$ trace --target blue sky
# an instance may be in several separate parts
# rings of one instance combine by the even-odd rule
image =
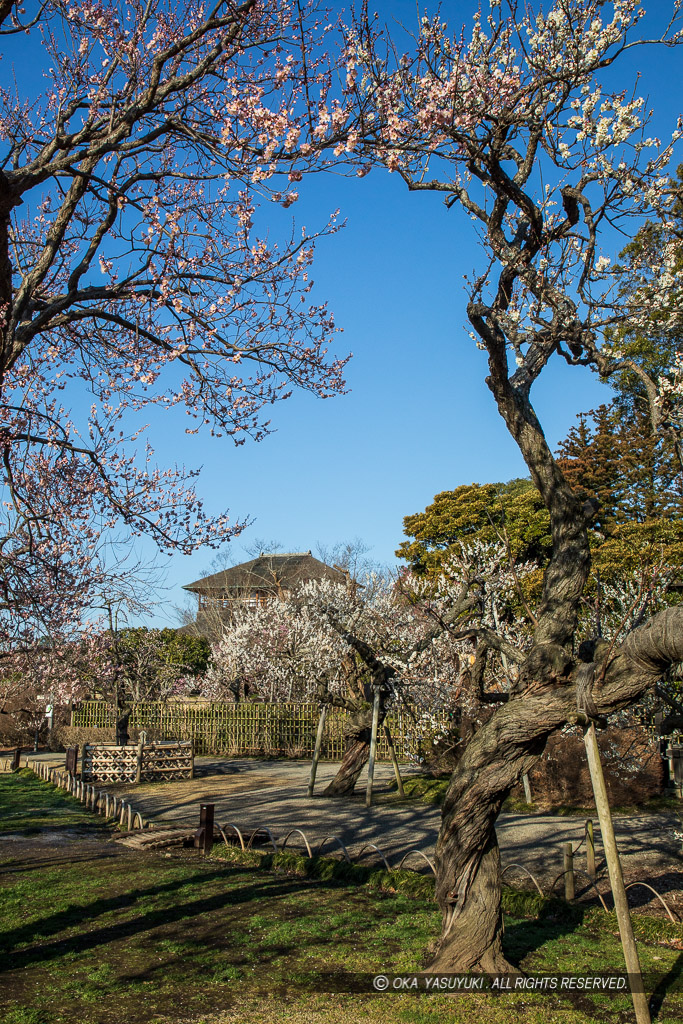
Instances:
[[[394,550],[403,538],[402,517],[423,509],[437,492],[468,483],[504,480],[527,474],[525,465],[499,417],[484,381],[487,363],[466,332],[464,279],[482,260],[470,222],[456,210],[448,212],[437,195],[409,194],[399,178],[377,170],[362,180],[320,174],[300,187],[301,199],[292,209],[299,223],[317,227],[339,206],[347,228],[320,243],[313,275],[318,297],[327,299],[343,332],[338,339],[339,354],[354,353],[347,372],[349,394],[325,402],[300,393],[272,409],[276,433],[260,443],[236,449],[227,441],[201,442],[188,437],[181,450],[187,464],[203,463],[201,490],[211,511],[229,507],[233,518],[252,517],[255,523],[230,548],[234,561],[245,560],[244,546],[259,538],[278,541],[284,551],[299,551],[360,537],[370,548],[369,556],[384,564],[396,564]],[[557,444],[575,421],[576,414],[609,399],[609,392],[591,372],[555,361],[534,388],[533,400],[552,446]],[[680,80],[680,50],[637,50],[638,62],[631,60],[622,84],[629,89],[639,71],[643,76],[640,91],[657,111],[653,129],[665,135],[679,112],[670,83]],[[167,560],[169,590],[161,604],[183,603],[182,585],[210,571],[212,552],[199,551],[191,557],[174,556]],[[442,4],[442,15],[460,23],[474,7],[473,3]],[[416,16],[413,4],[381,4],[407,23]],[[170,620],[160,606],[155,622]]]

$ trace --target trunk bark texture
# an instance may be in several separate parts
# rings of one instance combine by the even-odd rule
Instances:
[[[378,734],[385,720],[387,704],[393,692],[391,681],[395,671],[379,659],[367,643],[354,635],[340,629],[341,634],[354,650],[355,654],[346,658],[344,669],[351,699],[341,700],[323,696],[330,703],[338,703],[352,712],[344,727],[344,734],[347,744],[340,768],[336,776],[323,792],[322,796],[331,797],[352,795],[362,770],[369,757],[374,696],[378,689],[380,694]]]

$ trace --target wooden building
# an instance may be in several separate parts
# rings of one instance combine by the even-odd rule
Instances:
[[[311,580],[327,579],[344,584],[348,584],[348,575],[338,568],[329,566],[314,557],[309,552],[277,553],[273,554],[263,553],[249,561],[213,574],[186,585],[183,589],[197,595],[198,601],[197,616],[195,622],[181,628],[185,632],[210,637],[220,630],[221,624],[229,622],[236,607],[257,608],[272,600],[285,599],[289,593],[301,584]]]

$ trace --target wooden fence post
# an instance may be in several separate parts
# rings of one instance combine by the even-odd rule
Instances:
[[[587,873],[591,880],[595,882],[596,876],[595,844],[593,820],[588,819],[585,826],[587,847],[586,851]]]
[[[620,860],[616,843],[608,797],[602,768],[594,723],[592,721],[584,733],[584,738],[593,789],[615,907],[637,1024],[651,1024],[651,1020],[648,1003],[644,990],[638,954],[632,927]]]
[[[200,804],[200,824],[194,836],[194,846],[199,849],[205,855],[211,851],[213,844],[214,820],[214,804]]]
[[[141,729],[139,736],[136,758],[136,777],[135,781],[137,785],[141,783],[142,766],[144,745],[146,738],[146,732]]]
[[[310,775],[307,794],[309,798],[313,796],[315,782],[324,732],[324,728],[327,711],[327,705],[323,705],[320,711]]]

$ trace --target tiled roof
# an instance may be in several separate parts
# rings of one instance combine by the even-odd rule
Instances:
[[[255,589],[275,592],[280,588],[288,590],[303,582],[310,580],[328,579],[342,583],[347,579],[342,571],[329,566],[312,556],[309,551],[304,552],[269,554],[262,554],[257,558],[200,579],[183,587],[189,591],[211,595],[237,593]]]

